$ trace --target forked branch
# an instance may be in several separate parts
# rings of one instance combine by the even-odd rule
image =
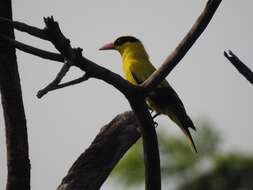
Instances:
[[[161,189],[160,167],[160,163],[158,147],[157,138],[152,118],[145,104],[145,96],[141,94],[138,86],[135,86],[122,78],[122,77],[108,70],[83,57],[80,49],[75,49],[71,47],[70,42],[62,33],[57,22],[55,22],[53,18],[49,17],[44,19],[46,26],[46,31],[48,38],[65,59],[71,62],[73,66],[79,67],[82,70],[90,77],[100,79],[110,84],[123,93],[127,98],[133,110],[138,117],[138,121],[140,122],[141,130],[143,136],[144,148],[144,156],[146,180],[146,190]],[[58,83],[58,79],[56,79],[55,85]]]
[[[67,86],[74,85],[82,82],[88,80],[88,78],[89,78],[87,74],[85,74],[81,77],[71,81],[63,83],[60,84],[61,81],[66,74],[69,70],[71,66],[71,63],[68,61],[66,61],[64,65],[63,65],[61,69],[53,81],[47,85],[44,89],[40,90],[37,94],[37,97],[40,98],[46,94],[50,91],[52,91],[58,89],[63,88]]]

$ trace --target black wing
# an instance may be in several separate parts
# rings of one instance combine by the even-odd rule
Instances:
[[[168,109],[175,114],[183,125],[183,126],[187,126],[193,128],[191,129],[195,129],[194,125],[190,118],[187,114],[182,101],[181,101],[179,97],[175,91],[171,86],[167,86],[169,87],[159,88],[155,89],[149,96],[150,99],[158,106],[163,110],[167,110]]]

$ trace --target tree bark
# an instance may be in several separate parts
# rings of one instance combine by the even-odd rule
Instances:
[[[6,138],[7,152],[7,159],[8,173],[6,189],[9,190],[30,190],[30,163],[28,153],[28,147],[27,132],[25,114],[23,104],[22,95],[18,70],[15,51],[15,48],[11,46],[7,43],[1,40],[0,41],[0,87],[5,123]],[[12,20],[12,11],[11,0],[0,0],[0,16],[7,18]],[[13,28],[9,25],[5,23],[0,23],[0,33],[8,36],[14,39],[14,32]]]
[[[103,127],[92,143],[86,151],[82,153],[69,170],[67,175],[63,179],[57,190],[99,190],[102,185],[107,178],[114,167],[122,157],[129,148],[140,138],[140,127],[136,117],[133,112],[126,112],[117,116],[108,124]]]

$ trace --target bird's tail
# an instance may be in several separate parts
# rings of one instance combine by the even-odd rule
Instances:
[[[186,136],[193,150],[197,153],[197,149],[190,132],[189,129],[189,128],[193,128],[191,129],[196,130],[196,128],[195,128],[193,123],[187,114],[179,114],[175,115],[173,114],[174,117],[172,117],[172,115],[169,116],[180,128]]]
[[[197,153],[197,149],[192,137],[190,132],[188,128],[189,127],[179,126],[180,128],[186,136],[191,146],[196,153]]]

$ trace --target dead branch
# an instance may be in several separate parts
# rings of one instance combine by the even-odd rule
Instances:
[[[7,42],[14,47],[24,52],[40,57],[44,59],[47,59],[60,62],[64,62],[64,57],[62,55],[55,53],[39,49],[29,45],[27,45],[18,41],[12,39],[8,37],[3,34],[0,34],[0,39]]]
[[[228,52],[224,51],[224,55],[235,67],[252,85],[253,83],[253,72],[237,57],[230,49]]]
[[[48,36],[48,40],[50,41],[66,60],[69,60],[73,66],[77,66],[82,70],[90,77],[96,78],[104,81],[112,85],[126,96],[130,103],[135,113],[138,117],[141,124],[141,131],[143,135],[144,149],[144,160],[146,167],[145,171],[146,177],[146,190],[157,189],[157,190],[161,189],[160,168],[160,163],[158,147],[156,132],[155,131],[152,118],[145,103],[145,96],[141,93],[139,93],[139,87],[131,84],[120,76],[114,73],[109,70],[102,67],[87,59],[82,56],[81,49],[75,49],[71,47],[70,42],[62,33],[57,22],[54,21],[53,17],[43,18],[46,25],[45,29]]]
[[[63,178],[63,179],[57,190],[79,190],[83,189],[88,190],[99,190],[103,183],[107,178],[114,167],[125,153],[140,137],[140,131],[137,129],[140,127],[135,116],[133,112],[126,112],[117,116],[108,124],[103,127],[92,143],[87,150],[79,156],[68,172],[67,176]]]
[[[35,37],[37,37],[44,40],[48,40],[48,36],[45,29],[39,29],[39,28],[28,25],[27,24],[16,21],[11,20],[6,18],[0,18],[0,22],[8,24],[12,26],[16,29],[22,32],[28,33],[29,34]]]
[[[40,98],[49,92],[55,90],[70,86],[77,84],[78,84],[85,81],[89,79],[88,75],[86,74],[82,75],[84,76],[78,78],[71,81],[70,81],[56,85],[52,84],[53,82],[54,84],[54,81],[48,85],[48,86],[43,89],[39,91],[38,90],[37,97]]]
[[[71,64],[67,59],[66,61],[59,72],[54,80],[43,89],[41,90],[37,93],[37,97],[40,98],[46,94],[53,89],[57,89],[58,86],[61,81],[66,74],[69,70],[71,66]]]
[[[6,148],[7,172],[6,190],[15,190],[19,189],[26,190],[30,190],[30,163],[29,156],[26,118],[23,104],[22,93],[15,51],[15,47],[10,47],[7,42],[0,39],[0,83],[1,101],[3,109],[5,125]],[[12,10],[11,1],[0,1],[0,16],[5,18],[12,19]],[[0,23],[0,33],[10,37],[14,39],[14,31],[12,27],[5,23]],[[3,173],[1,173],[1,178],[3,178]]]
[[[190,30],[187,34],[175,49],[166,59],[156,72],[155,72],[141,85],[143,86],[147,89],[152,89],[156,87],[174,68],[186,54],[199,37],[208,25],[210,22],[213,16],[220,4],[222,0],[209,0],[206,5],[205,8],[194,24]]]

